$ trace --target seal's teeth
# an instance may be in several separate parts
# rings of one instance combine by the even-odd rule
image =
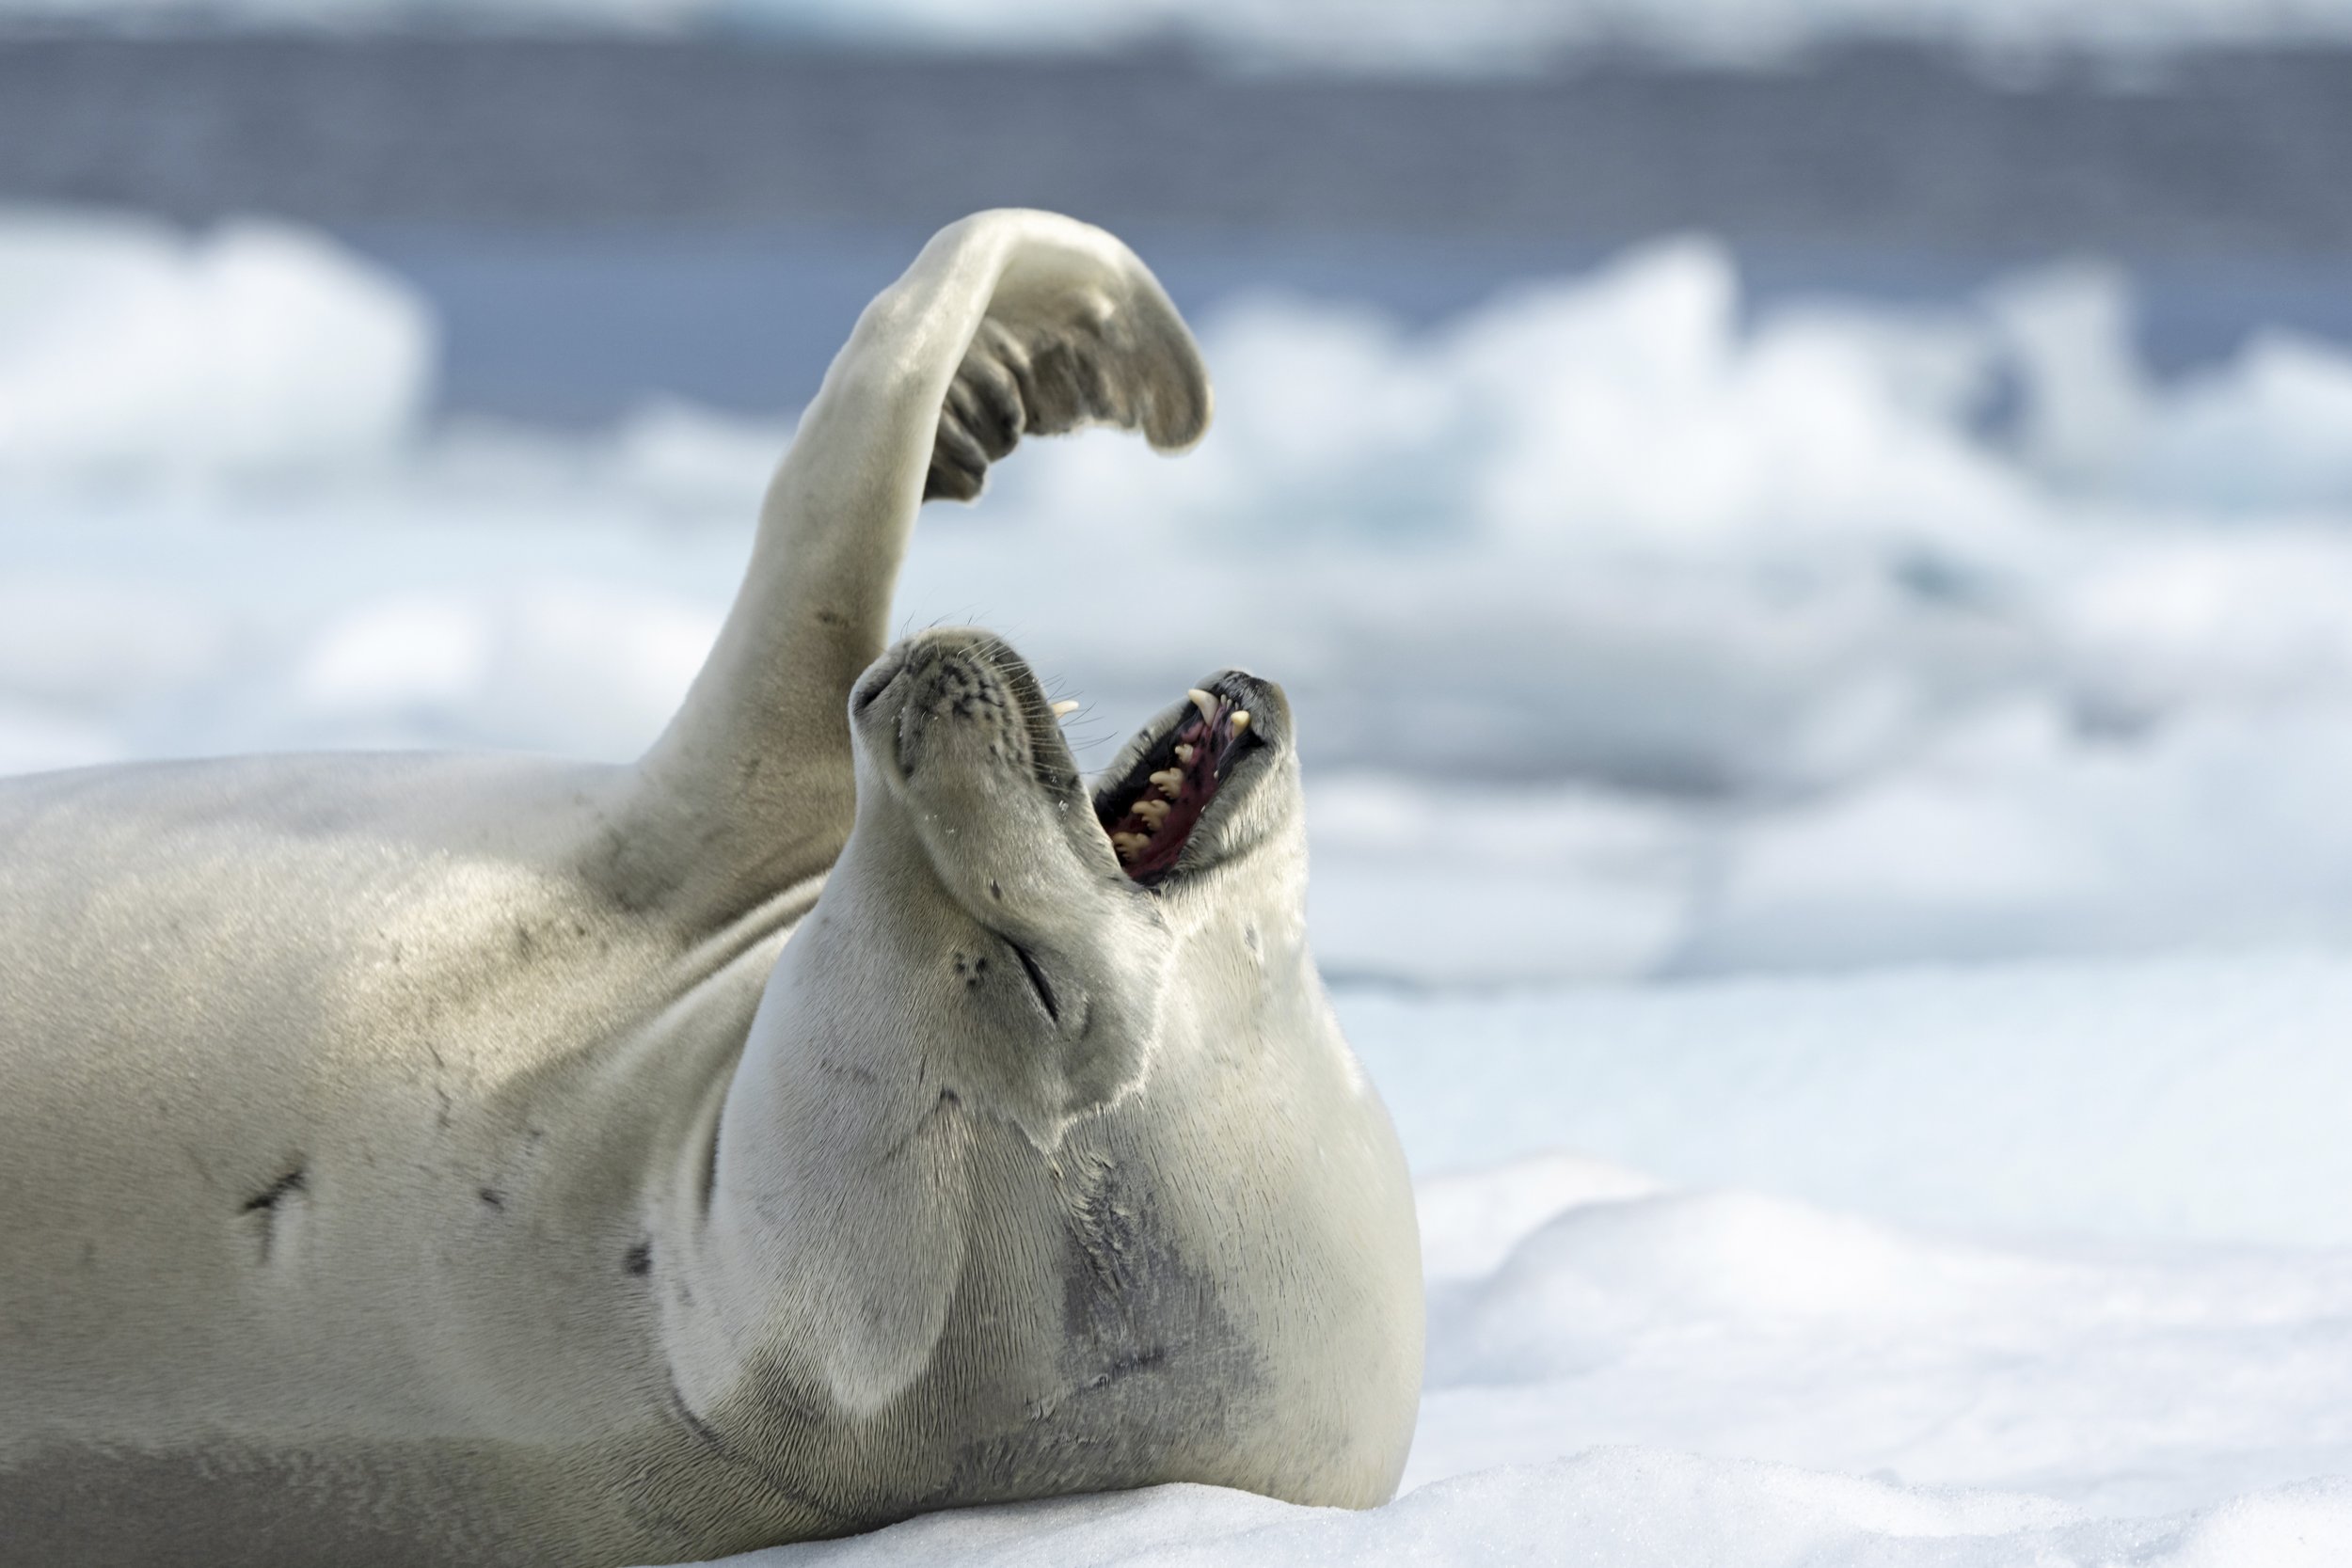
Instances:
[[[1133,814],[1143,818],[1151,832],[1156,832],[1168,816],[1171,808],[1167,801],[1146,798],[1136,801],[1131,809]]]
[[[1231,715],[1228,721],[1232,733],[1237,736],[1248,729],[1251,721],[1251,716],[1248,709],[1237,710]]]
[[[1188,689],[1187,697],[1198,710],[1204,724],[1214,722],[1216,708],[1216,699],[1206,690],[1200,689]]]
[[[1051,709],[1057,720],[1064,718],[1078,708],[1082,705],[1076,700],[1065,700],[1056,702],[1051,705]]]
[[[1179,743],[1174,749],[1174,753],[1180,764],[1188,765],[1193,761],[1196,754],[1196,748],[1190,745]]]
[[[1122,832],[1110,835],[1111,844],[1121,860],[1133,859],[1149,842],[1148,834]]]
[[[1179,796],[1184,776],[1181,768],[1169,768],[1152,773],[1149,777],[1151,784],[1171,800]]]

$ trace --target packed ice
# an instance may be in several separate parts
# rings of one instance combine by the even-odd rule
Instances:
[[[2352,1163],[2348,1148],[2352,866],[2352,354],[2281,332],[2174,379],[2140,361],[2127,277],[2069,261],[1931,309],[1841,298],[1756,308],[1722,246],[1683,237],[1415,330],[1359,307],[1260,295],[1201,312],[1219,422],[1200,450],[1173,463],[1098,434],[1016,453],[977,507],[927,510],[897,612],[902,625],[982,621],[1038,661],[1093,764],[1182,683],[1242,663],[1289,689],[1307,762],[1315,938],[1350,1036],[1391,1106],[1419,1178],[1432,1327],[1427,1394],[1404,1495],[1359,1516],[1188,1486],[924,1518],[864,1539],[766,1553],[764,1563],[1454,1562],[2287,1565],[2352,1560]],[[743,568],[759,488],[791,432],[790,388],[765,419],[663,403],[590,434],[498,425],[436,408],[432,312],[404,284],[314,234],[264,222],[192,234],[143,221],[23,212],[0,217],[0,770],[252,749],[473,745],[624,759],[649,740],[699,664]],[[1184,612],[1136,621],[1137,592]]]

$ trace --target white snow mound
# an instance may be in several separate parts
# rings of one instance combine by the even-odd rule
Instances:
[[[0,483],[52,482],[114,475],[181,478],[342,467],[388,456],[414,429],[430,391],[436,336],[428,310],[406,286],[309,230],[258,220],[230,224],[199,239],[134,217],[0,211]]]

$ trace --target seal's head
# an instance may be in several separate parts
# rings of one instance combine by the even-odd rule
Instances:
[[[950,987],[934,1017],[960,1016],[970,1050],[955,1053],[989,1102],[1049,1148],[1068,1118],[1116,1101],[1146,1076],[1175,991],[1189,1000],[1235,990],[1208,970],[1252,970],[1241,991],[1254,993],[1271,944],[1303,965],[1304,849],[1289,707],[1279,688],[1238,670],[1218,673],[1165,710],[1132,739],[1091,793],[1084,785],[1054,707],[1031,668],[993,634],[956,627],[924,633],[896,646],[857,682],[850,706],[858,760],[858,823],[826,897],[873,887],[929,952],[901,955]]]

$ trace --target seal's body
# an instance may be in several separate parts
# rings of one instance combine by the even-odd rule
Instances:
[[[946,230],[860,321],[771,488],[745,589],[683,711],[646,758],[626,768],[428,756],[263,758],[50,774],[0,784],[0,1535],[41,1564],[624,1563],[683,1560],[874,1525],[930,1507],[1185,1480],[1311,1502],[1371,1505],[1394,1489],[1417,1404],[1422,1313],[1409,1189],[1386,1117],[1339,1037],[1305,947],[1295,763],[1279,690],[1237,672],[1213,677],[1140,734],[1089,798],[1027,666],[985,633],[933,631],[874,658],[914,512],[925,495],[967,496],[1021,435],[1104,420],[1181,447],[1206,424],[1208,389],[1187,333],[1139,262],[1100,231],[1044,214],[1000,213]]]

